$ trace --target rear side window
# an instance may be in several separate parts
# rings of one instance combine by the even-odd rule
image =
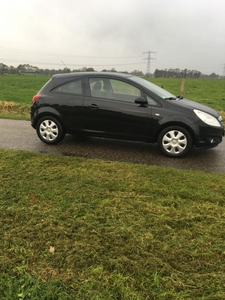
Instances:
[[[83,94],[82,89],[82,81],[80,78],[79,80],[71,81],[63,84],[59,86],[52,90],[54,92],[66,94],[74,94],[81,95]]]

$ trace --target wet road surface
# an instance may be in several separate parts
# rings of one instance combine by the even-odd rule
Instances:
[[[218,147],[210,149],[192,149],[188,156],[181,158],[168,158],[162,155],[155,144],[150,144],[138,142],[133,142],[89,137],[85,138],[80,138],[76,136],[68,135],[65,138],[60,144],[49,146],[40,141],[35,131],[31,126],[29,121],[12,120],[4,119],[0,119],[0,148],[3,149],[24,150],[42,153],[64,155],[78,157],[94,158],[113,161],[128,162],[182,169],[199,170],[206,172],[225,173],[225,140]]]

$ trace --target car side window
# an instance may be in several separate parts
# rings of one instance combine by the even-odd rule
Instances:
[[[146,98],[149,105],[154,106],[158,106],[160,105],[156,102],[158,101],[156,101],[150,97],[151,96],[146,95]]]
[[[55,92],[67,94],[73,94],[82,95],[82,81],[80,78],[79,80],[71,81],[63,84],[57,87],[53,90]]]
[[[99,78],[91,78],[89,79],[89,83],[91,94],[91,96],[94,97],[105,98],[104,89],[104,84],[103,79]]]
[[[113,91],[113,95],[115,100],[120,100],[124,101],[131,102],[133,103],[136,98],[141,96],[141,90],[136,87],[123,81],[111,79],[111,84]]]
[[[136,98],[141,96],[141,90],[134,86],[123,81],[114,79],[98,78],[90,78],[89,83],[90,83],[90,87],[91,95],[92,97],[107,98],[105,99],[119,100],[133,103]]]

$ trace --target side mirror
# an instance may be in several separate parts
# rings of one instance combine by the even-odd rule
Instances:
[[[147,100],[143,97],[139,97],[135,99],[135,103],[138,104],[143,105],[147,105],[148,104]]]

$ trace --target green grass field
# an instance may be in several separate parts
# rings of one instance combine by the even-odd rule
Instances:
[[[219,79],[186,79],[185,82],[184,97],[212,107],[217,110],[221,111],[225,111],[225,80]],[[153,78],[149,80],[174,94],[179,95],[180,88],[180,84],[181,80],[180,79],[166,78]]]
[[[50,78],[49,76],[31,75],[26,75],[22,76],[14,75],[0,76],[0,117],[4,118],[21,119],[30,120],[29,112],[32,98]],[[210,106],[221,112],[225,112],[225,80],[215,79],[186,79],[185,84],[184,96],[190,99]],[[150,81],[162,87],[175,95],[179,95],[181,79],[159,78],[151,78]],[[225,119],[224,113],[222,114]]]
[[[215,174],[142,165],[31,153],[24,151],[0,150],[0,271],[0,299],[12,300],[16,299],[43,300],[158,300],[225,300],[225,174]],[[0,84],[0,117],[29,119],[29,109],[32,97],[49,78],[42,76],[1,76]],[[221,111],[225,111],[224,89],[225,81],[219,80],[186,80],[185,96],[207,104]],[[180,81],[175,79],[151,79],[151,81],[178,95]]]
[[[26,75],[22,76],[14,75],[9,75],[7,76],[1,76],[0,79],[0,100],[5,101],[11,101],[16,103],[19,104],[31,105],[31,99],[50,78],[50,77],[46,76],[34,75]]]
[[[10,75],[6,76],[0,76],[0,101],[10,101],[15,102],[18,104],[22,104],[31,105],[31,99],[50,78],[51,77],[46,76],[34,75],[26,75],[22,76],[14,75]],[[185,84],[184,96],[189,99],[204,103],[215,108],[219,110],[225,110],[225,80],[219,79],[186,79]],[[180,79],[162,78],[151,78],[150,81],[160,86],[174,94],[179,96],[180,86]]]

